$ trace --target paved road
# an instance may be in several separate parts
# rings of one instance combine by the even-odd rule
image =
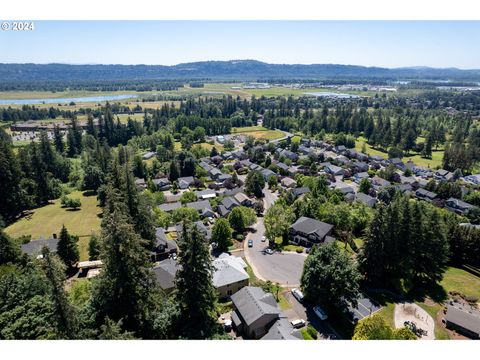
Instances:
[[[268,246],[268,241],[262,242],[261,239],[265,232],[264,219],[259,217],[255,226],[256,232],[248,235],[244,243],[244,253],[247,260],[257,277],[263,280],[269,280],[280,284],[286,287],[292,287],[299,286],[301,276],[306,255],[288,252],[276,253],[269,255],[263,252]],[[268,209],[276,201],[277,196],[267,189],[264,189],[265,196],[264,201],[265,209]],[[248,247],[248,240],[253,239],[253,248]]]

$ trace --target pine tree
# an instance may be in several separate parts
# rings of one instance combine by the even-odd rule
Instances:
[[[89,259],[90,261],[97,260],[99,259],[101,251],[101,246],[99,237],[95,234],[92,234],[92,235],[89,241],[88,251],[89,255]]]
[[[63,140],[63,136],[60,130],[59,126],[55,126],[54,129],[54,142],[56,150],[62,155],[65,150],[65,145]]]
[[[78,243],[78,237],[69,234],[65,226],[63,225],[61,230],[57,248],[57,253],[60,258],[65,264],[68,268],[72,268],[75,263],[79,261],[79,251],[77,241]]]
[[[196,226],[191,226],[184,222],[183,227],[182,236],[179,242],[180,253],[179,258],[180,269],[176,273],[176,285],[177,289],[176,296],[180,314],[178,320],[180,336],[189,339],[204,339],[212,337],[217,331],[217,326],[215,305],[216,301],[216,291],[212,282],[212,274],[213,270],[207,242]]]

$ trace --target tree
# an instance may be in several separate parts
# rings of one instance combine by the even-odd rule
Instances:
[[[193,202],[197,201],[197,197],[195,193],[191,191],[187,191],[183,193],[180,199],[180,202],[183,204],[190,203],[188,202]]]
[[[392,329],[379,314],[374,314],[363,319],[356,325],[352,339],[355,340],[414,340],[418,338],[409,328]]]
[[[368,178],[364,178],[360,181],[359,188],[359,192],[361,192],[365,194],[369,194],[369,192],[371,188],[372,187],[369,179]]]
[[[90,261],[97,260],[99,259],[101,252],[101,246],[99,237],[95,234],[92,234],[91,238],[90,238],[88,247],[89,259]]]
[[[246,227],[246,221],[242,212],[240,208],[239,207],[235,207],[230,213],[228,216],[228,220],[230,224],[230,225],[235,231],[235,232],[239,233],[243,232]]]
[[[334,243],[330,243],[313,249],[307,258],[305,262],[301,280],[301,286],[306,298],[313,303],[334,304],[338,304],[342,299],[356,304],[359,293],[359,283],[361,276],[354,261]]]
[[[176,181],[180,176],[180,170],[177,163],[175,161],[171,161],[170,166],[169,176],[169,180],[172,182]]]
[[[275,176],[271,176],[270,178],[269,176],[268,183],[269,189],[271,189],[277,186],[278,184],[278,178]]]
[[[0,265],[17,262],[21,256],[19,246],[0,228]]]
[[[193,222],[199,220],[199,215],[197,210],[192,208],[182,207],[179,208],[174,210],[173,209],[171,217],[173,222],[176,223],[186,220],[192,221]]]
[[[247,194],[256,196],[257,197],[262,197],[263,195],[263,189],[265,185],[265,181],[262,174],[260,172],[253,170],[248,173],[245,184],[245,190]]]
[[[107,317],[116,322],[122,320],[122,330],[132,332],[139,336],[147,337],[151,336],[152,312],[155,311],[158,294],[158,288],[152,272],[149,267],[148,253],[143,245],[144,241],[134,229],[131,219],[128,214],[128,210],[117,190],[109,189],[102,224],[102,246],[101,259],[104,265],[102,271],[93,284],[91,305],[95,315],[95,321],[98,327],[106,323]]]
[[[73,339],[77,338],[77,316],[67,297],[64,286],[65,274],[65,267],[57,256],[51,253],[46,246],[42,250],[43,260],[42,267],[49,282],[51,287],[50,298],[55,308],[55,314],[57,318],[62,338]]]
[[[212,268],[208,244],[203,236],[196,226],[192,226],[184,221],[182,234],[179,243],[179,263],[180,267],[176,274],[176,298],[179,309],[179,316],[178,323],[179,333],[182,338],[193,339],[204,339],[212,337],[218,330],[216,310],[215,308],[216,300],[216,291],[212,282],[213,266]]]
[[[63,225],[61,230],[57,247],[57,253],[60,258],[69,269],[71,269],[75,263],[79,261],[78,236],[74,236],[69,234],[65,226]]]
[[[101,185],[105,182],[105,175],[102,170],[98,166],[94,165],[90,165],[86,167],[84,174],[84,181],[83,185],[84,189],[92,190],[96,192]]]
[[[231,240],[232,236],[232,230],[228,221],[224,218],[219,218],[215,223],[212,229],[212,233],[211,242],[216,243],[217,247],[220,251],[227,251],[229,246],[233,245]]]
[[[295,215],[291,208],[285,206],[281,204],[275,204],[267,210],[264,218],[264,222],[266,231],[265,234],[267,238],[271,243],[275,243],[275,239],[281,236],[284,244],[288,242],[288,231],[291,225],[295,220]]]

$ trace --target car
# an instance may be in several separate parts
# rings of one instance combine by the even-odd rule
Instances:
[[[319,306],[318,305],[313,308],[314,313],[321,319],[319,320],[324,320],[328,319],[328,317],[324,310]]]
[[[268,248],[266,250],[265,248],[265,253],[269,254],[270,255],[274,253],[272,249]]]
[[[304,298],[304,296],[301,290],[297,288],[295,288],[291,290],[292,295],[300,302],[302,302]]]
[[[253,240],[251,239],[249,240],[248,241],[248,247],[253,247]]]
[[[297,319],[292,321],[291,320],[291,325],[295,328],[300,328],[305,326],[306,325],[306,321],[302,319]]]
[[[266,236],[262,236],[261,241],[264,242],[266,241]]]
[[[225,331],[230,331],[232,328],[232,320],[230,319],[226,319],[228,320],[225,320],[223,324],[224,326]]]

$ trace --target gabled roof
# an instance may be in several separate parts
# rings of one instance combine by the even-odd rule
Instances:
[[[295,197],[297,197],[303,194],[311,192],[309,191],[311,190],[307,187],[300,187],[298,188],[292,189],[292,193],[293,193]]]
[[[318,220],[302,216],[291,226],[294,230],[306,234],[315,234],[322,238],[323,238],[333,229],[333,225],[326,223],[322,222]]]
[[[168,259],[161,261],[158,265],[153,268],[155,275],[156,280],[164,291],[176,287],[174,282],[177,270],[180,268],[179,264],[174,260],[172,258],[168,258]]]
[[[201,212],[205,210],[206,209],[211,210],[213,211],[210,204],[208,200],[201,200],[199,201],[186,203],[186,207],[195,209],[196,210],[199,212]]]
[[[300,332],[293,328],[293,327],[286,317],[282,316],[277,320],[275,322],[270,328],[268,332],[260,340],[303,340],[303,338],[300,333]]]
[[[465,306],[456,306],[448,304],[447,307],[447,312],[444,318],[449,322],[459,326],[480,336],[480,311],[472,309]]]
[[[356,200],[365,204],[370,207],[375,205],[377,201],[376,199],[372,197],[367,194],[361,193],[363,192],[358,192],[356,195]]]
[[[249,275],[245,270],[246,265],[244,261],[240,258],[226,254],[222,254],[219,258],[215,259],[212,263],[215,269],[213,275],[213,280],[212,278],[213,285],[217,288],[230,284],[233,284],[245,280],[249,279]]]
[[[167,212],[172,211],[181,207],[182,206],[180,202],[176,202],[172,203],[167,203],[159,205],[159,208],[162,210]]]
[[[265,293],[262,288],[256,287],[246,286],[231,296],[232,301],[243,320],[248,327],[263,316],[266,315],[277,315],[281,313],[280,309],[279,309],[274,297],[271,293]]]

